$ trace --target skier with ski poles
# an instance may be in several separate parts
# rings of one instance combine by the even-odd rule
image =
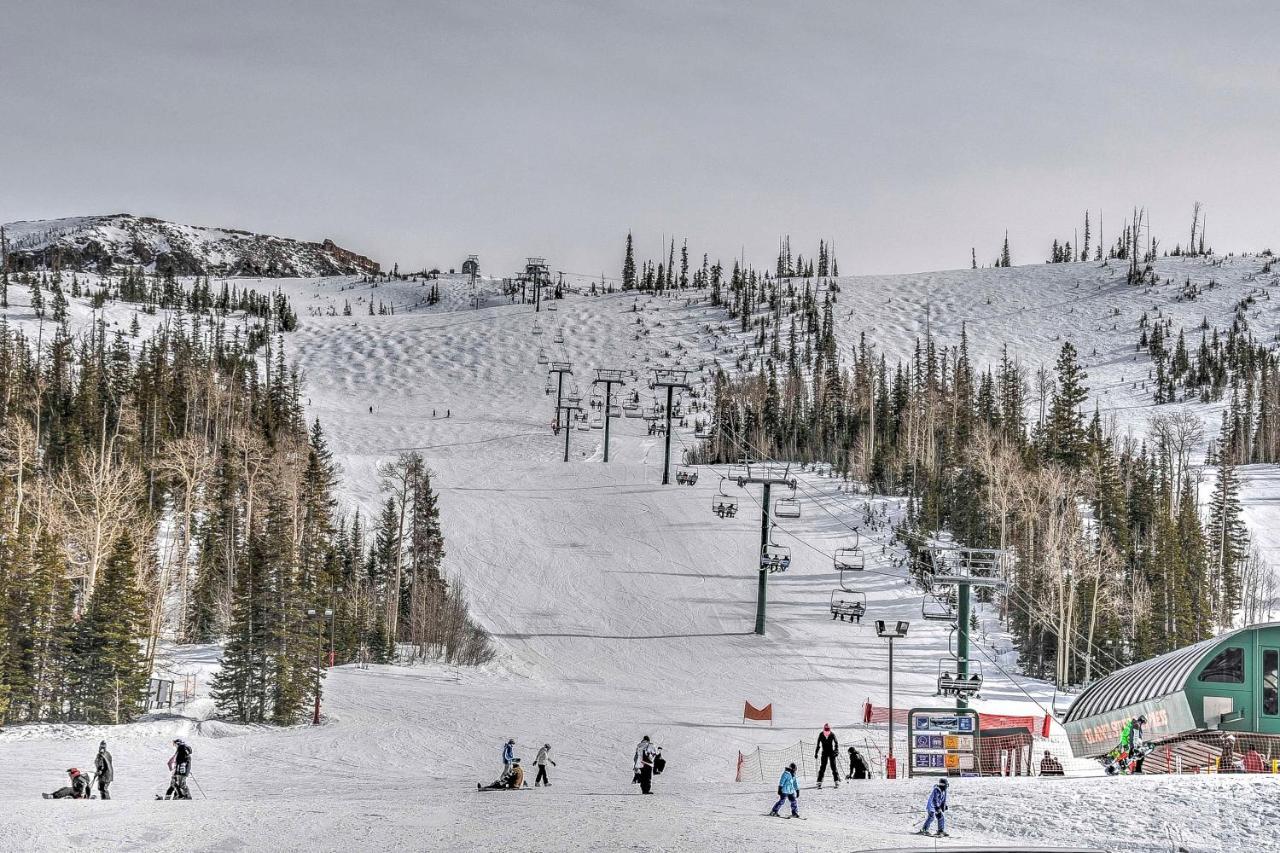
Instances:
[[[839,746],[838,741],[829,724],[824,724],[823,729],[818,737],[813,758],[818,759],[821,752],[821,758],[817,778],[817,787],[822,788],[824,772],[829,766],[835,783],[835,788],[839,788],[840,776],[837,759]]]
[[[942,778],[936,784],[931,792],[926,805],[928,814],[925,823],[917,833],[923,835],[930,835],[930,827],[936,817],[938,824],[936,837],[948,837],[945,828],[945,813],[947,806],[948,779]]]
[[[173,742],[175,746],[175,754],[168,760],[168,767],[172,771],[171,784],[162,799],[181,799],[188,800],[192,798],[186,784],[186,780],[191,770],[191,748],[180,738],[176,738]]]
[[[849,758],[849,773],[846,779],[868,779],[868,768],[861,754],[857,752],[855,747],[851,746],[848,748]]]
[[[113,780],[113,760],[105,741],[101,741],[95,760],[95,780],[102,800],[110,800],[108,787]]]
[[[535,787],[543,785],[550,785],[546,770],[546,765],[549,764],[556,767],[556,762],[550,758],[549,753],[551,748],[549,744],[545,744],[538,752],[535,758],[534,763],[537,768],[537,773],[535,783]]]
[[[789,801],[791,810],[791,816],[796,818],[800,817],[798,810],[799,789],[795,775],[797,765],[793,762],[784,770],[779,780],[778,791],[779,798],[771,810],[770,817],[780,817],[779,811],[783,804]]]

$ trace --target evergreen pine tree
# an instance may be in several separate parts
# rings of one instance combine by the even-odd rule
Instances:
[[[72,674],[75,703],[84,719],[96,723],[118,723],[131,721],[139,712],[149,673],[140,641],[144,633],[145,617],[143,594],[137,583],[137,547],[130,534],[125,533],[117,541],[99,576],[86,610],[80,622],[73,646]]]

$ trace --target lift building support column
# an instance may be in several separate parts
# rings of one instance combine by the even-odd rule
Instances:
[[[606,384],[606,390],[604,404],[605,409],[604,416],[604,427],[603,462],[607,463],[609,459],[612,389],[614,385],[624,386],[630,374],[628,370],[618,369],[604,369],[596,368],[597,377],[592,384]]]
[[[560,412],[563,400],[563,379],[565,374],[572,375],[572,366],[571,362],[551,362],[548,372],[549,374],[554,373],[558,376],[557,383],[556,408],[554,425],[557,430],[561,427]]]
[[[785,468],[780,472],[765,466],[748,466],[736,479],[739,488],[754,484],[762,485],[763,489],[761,509],[761,539],[759,553],[763,557],[769,545],[769,534],[772,523],[770,515],[771,503],[771,486],[776,485],[784,485],[794,490],[796,486],[796,479],[789,475],[789,468]],[[761,636],[765,634],[768,571],[762,563],[759,567],[757,606],[754,633]]]
[[[692,390],[687,380],[689,371],[684,369],[676,369],[660,368],[654,370],[655,376],[652,386],[655,390],[659,388],[666,388],[666,410],[665,414],[666,426],[664,462],[662,484],[666,485],[670,483],[670,461],[672,430],[672,415],[673,399],[675,390]]]

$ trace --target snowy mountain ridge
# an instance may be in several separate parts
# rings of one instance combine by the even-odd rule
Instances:
[[[7,268],[19,271],[56,268],[73,271],[106,273],[121,267],[140,266],[157,272],[184,275],[252,276],[269,278],[350,275],[377,272],[380,264],[364,256],[341,247],[329,239],[311,242],[235,229],[187,225],[150,217],[121,214],[12,222],[4,225]]]

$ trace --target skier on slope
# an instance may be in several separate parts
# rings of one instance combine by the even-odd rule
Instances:
[[[534,763],[537,768],[537,774],[535,782],[535,787],[543,785],[550,785],[546,770],[546,765],[549,764],[556,767],[556,762],[550,758],[549,753],[551,748],[549,744],[544,744],[535,757]]]
[[[864,759],[856,750],[853,746],[848,747],[849,759],[849,773],[846,779],[868,779],[868,769]]]
[[[503,774],[510,772],[512,766],[515,761],[515,757],[514,753],[515,747],[515,742],[514,738],[510,738],[504,745],[502,757],[503,765]]]
[[[930,827],[936,817],[938,824],[938,829],[935,837],[947,837],[948,835],[945,830],[945,814],[947,806],[948,779],[942,778],[936,784],[931,792],[926,805],[928,815],[923,826],[917,833],[925,836],[930,834]]]
[[[796,765],[793,761],[783,772],[779,781],[778,790],[778,800],[771,810],[770,815],[774,817],[779,817],[779,810],[785,802],[790,801],[791,813],[792,817],[799,817],[798,806],[799,788],[795,777]]]
[[[101,799],[106,800],[110,799],[108,788],[113,780],[113,761],[105,741],[101,741],[95,760],[95,778],[99,791]]]
[[[170,785],[162,799],[179,799],[188,800],[192,798],[186,784],[186,780],[191,771],[191,761],[192,749],[180,738],[175,738],[173,742],[175,747],[175,753],[168,761],[168,767],[172,772]]]
[[[634,781],[640,783],[642,794],[651,794],[652,782],[654,767],[654,760],[657,754],[656,750],[647,734],[637,746],[634,756],[633,764],[635,771]]]
[[[835,783],[835,788],[839,787],[840,777],[837,760],[839,746],[838,741],[829,724],[824,724],[823,729],[818,737],[813,758],[818,759],[821,752],[821,758],[817,778],[817,787],[822,788],[824,772],[829,766]]]

